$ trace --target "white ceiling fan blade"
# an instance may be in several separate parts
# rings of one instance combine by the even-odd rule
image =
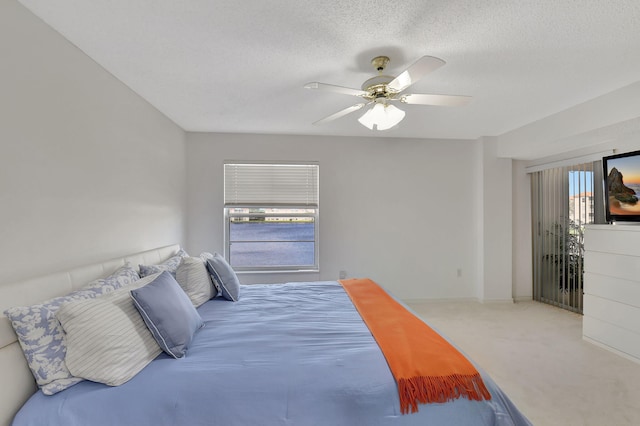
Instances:
[[[445,61],[435,57],[427,56],[423,56],[394,79],[387,85],[390,89],[397,92],[401,92],[427,74],[446,64]]]
[[[345,87],[322,83],[316,82],[312,82],[306,84],[303,88],[311,89],[315,89],[320,90],[349,95],[358,96],[364,96],[368,93],[362,90],[349,88]]]
[[[313,123],[315,125],[325,124],[326,123],[335,120],[360,109],[364,107],[366,103],[361,103],[351,106],[329,116],[319,120]]]
[[[446,106],[463,106],[467,104],[472,100],[472,96],[448,95],[426,94],[408,94],[400,97],[401,102],[409,104],[425,105]]]

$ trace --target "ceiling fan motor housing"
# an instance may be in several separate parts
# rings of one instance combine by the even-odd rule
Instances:
[[[363,83],[361,87],[364,91],[368,92],[371,98],[386,97],[396,92],[394,92],[389,90],[388,85],[395,77],[384,75],[378,75],[367,80]]]
[[[365,81],[361,87],[365,91],[370,95],[367,97],[373,100],[381,98],[386,98],[395,93],[388,89],[388,85],[395,77],[384,75],[382,73],[390,61],[389,57],[385,56],[377,56],[370,61],[373,66],[380,74]]]

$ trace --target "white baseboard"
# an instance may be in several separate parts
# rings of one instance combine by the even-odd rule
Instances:
[[[414,303],[418,304],[429,303],[467,303],[471,302],[485,304],[509,304],[525,302],[530,302],[533,300],[531,296],[522,296],[514,298],[506,299],[490,299],[468,298],[450,298],[428,299],[421,298],[415,299],[402,299],[403,302],[409,304]]]
[[[634,362],[640,364],[640,359],[607,345],[583,335],[582,337],[584,341],[588,342],[603,349],[613,353]]]

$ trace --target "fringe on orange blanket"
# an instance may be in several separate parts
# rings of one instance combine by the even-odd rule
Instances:
[[[397,379],[401,410],[403,414],[418,412],[418,403],[444,403],[450,400],[462,397],[472,400],[490,400],[491,396],[484,384],[479,374],[475,375],[423,376]]]
[[[462,397],[472,400],[490,400],[491,396],[478,372],[466,358],[435,331],[406,309],[374,282],[368,279],[352,279],[340,281],[378,344],[397,383],[401,410],[403,414],[418,412],[418,404],[433,403],[442,403]]]

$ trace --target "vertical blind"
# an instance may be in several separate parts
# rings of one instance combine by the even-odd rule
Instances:
[[[597,161],[576,165],[541,170],[531,174],[532,203],[534,299],[578,312],[582,312],[583,271],[584,250],[583,239],[584,225],[595,221],[598,211],[597,207],[602,199],[602,192],[596,183],[601,175],[599,169],[601,163]]]
[[[313,208],[318,207],[319,195],[319,167],[318,163],[295,164],[280,163],[276,164],[237,162],[229,162],[224,164],[224,200],[225,206],[302,206]]]

